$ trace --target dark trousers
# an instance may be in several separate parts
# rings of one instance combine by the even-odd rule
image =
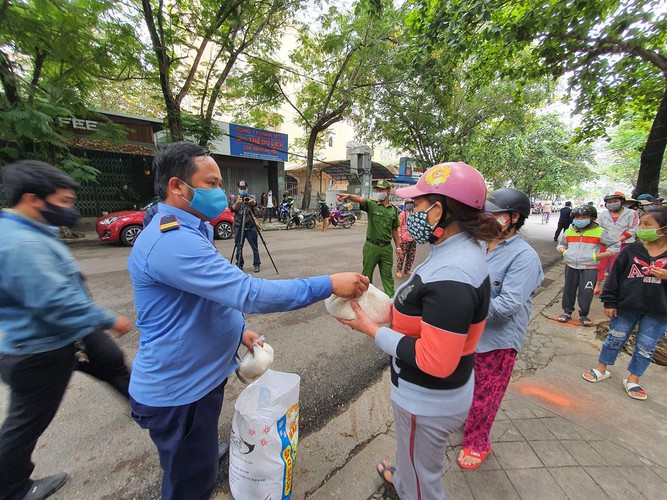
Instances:
[[[78,363],[75,357],[76,347],[72,344],[55,350],[37,354],[15,355],[0,354],[0,378],[11,387],[7,418],[0,429],[0,499],[21,498],[30,486],[30,476],[34,468],[31,456],[38,440],[56,414],[73,371],[80,370],[108,383],[124,396],[128,397],[129,374],[122,352],[115,342],[103,332],[94,332],[83,339],[89,363]]]
[[[240,227],[236,227],[235,230],[236,260],[235,264],[242,270],[244,265],[243,250],[244,242],[248,241],[253,253],[253,266],[257,267],[261,265],[258,246],[258,235],[256,226],[245,230],[245,237],[242,237]]]
[[[265,207],[263,221],[266,221],[268,216],[269,222],[272,222],[273,214],[275,207],[269,208],[270,207]]]
[[[565,221],[563,221],[559,219],[558,224],[556,231],[554,235],[554,241],[557,241],[561,232],[561,231],[565,231],[570,225],[570,221],[569,220]]]
[[[162,500],[179,500],[183,499],[194,500],[208,500],[212,493],[218,470],[218,423],[224,395],[225,380],[215,389],[199,400],[186,405],[171,407],[155,407],[141,404],[130,397],[133,418],[143,428],[149,430],[149,435],[157,448],[161,466],[163,470],[162,493]]]
[[[594,294],[594,290],[597,278],[597,269],[575,269],[565,266],[565,280],[562,301],[562,307],[564,312],[570,314],[574,311],[575,301],[578,297],[579,312],[580,316],[588,316]]]

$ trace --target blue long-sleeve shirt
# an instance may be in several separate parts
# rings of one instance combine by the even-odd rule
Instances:
[[[212,242],[212,227],[193,215],[172,206],[160,203],[158,212],[136,241],[128,261],[128,268],[133,284],[140,340],[139,349],[133,364],[130,386],[130,393],[135,400],[143,404],[160,407],[185,405],[198,400],[216,387],[237,368],[234,356],[240,344],[245,325],[243,313],[265,313],[298,309],[328,297],[333,292],[329,276],[287,280],[266,280],[250,277],[219,254]],[[180,227],[164,232],[160,231],[161,218],[168,215],[176,216]]]
[[[13,355],[40,353],[58,349],[81,339],[95,329],[108,329],[116,321],[116,314],[97,306],[90,298],[81,272],[69,249],[57,236],[57,230],[23,215],[17,211],[6,209],[0,213],[0,302],[0,352]]]
[[[519,234],[500,243],[487,254],[487,261],[491,283],[491,298],[487,320],[484,330],[477,346],[477,352],[488,352],[494,350],[512,348],[519,351],[523,343],[530,318],[532,306],[531,297],[543,281],[544,277],[539,257],[536,252]]]

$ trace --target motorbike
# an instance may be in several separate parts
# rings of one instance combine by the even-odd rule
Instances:
[[[286,229],[288,230],[294,227],[304,227],[308,229],[313,229],[316,224],[316,220],[317,212],[306,212],[298,211],[292,215],[292,217],[288,220]]]
[[[339,225],[346,229],[352,226],[357,220],[356,216],[353,212],[349,211],[341,211],[337,209],[330,214],[329,219],[329,223],[334,226],[338,226]]]
[[[277,210],[277,216],[279,221],[284,222],[288,222],[290,219],[290,210],[292,206],[292,203],[288,201],[283,201],[278,205]]]

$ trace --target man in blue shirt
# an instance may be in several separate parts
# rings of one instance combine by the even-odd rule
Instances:
[[[34,467],[31,457],[38,439],[48,426],[56,413],[74,369],[80,370],[108,383],[124,397],[128,396],[129,372],[125,364],[122,351],[103,331],[108,328],[121,336],[133,327],[128,319],[97,306],[90,298],[80,270],[66,245],[58,237],[58,226],[74,226],[79,216],[74,206],[76,183],[68,174],[52,166],[38,161],[21,161],[3,167],[3,184],[5,196],[11,207],[0,212],[0,354],[0,376],[10,389],[10,397],[6,420],[0,429],[0,499],[43,499],[57,491],[67,481],[67,474],[62,473],[35,480],[29,479]]]
[[[218,423],[227,377],[238,367],[234,355],[241,343],[249,349],[259,335],[246,328],[243,313],[265,313],[298,309],[328,297],[331,293],[348,298],[360,296],[368,287],[368,279],[356,273],[346,273],[302,279],[264,281],[247,275],[220,255],[212,242],[212,228],[208,222],[226,209],[227,199],[221,188],[222,179],[218,165],[203,147],[179,141],[168,146],[154,159],[155,189],[160,201],[157,214],[137,239],[127,263],[133,284],[140,340],[138,352],[133,364],[130,391],[133,417],[141,427],[146,428],[157,448],[163,470],[162,495],[163,499],[210,498],[218,469]]]

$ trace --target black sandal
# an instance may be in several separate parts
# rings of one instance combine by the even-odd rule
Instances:
[[[385,482],[393,486],[393,476],[396,471],[396,469],[385,460],[377,464],[376,470],[378,474],[383,480]],[[389,480],[387,477],[385,472],[389,472],[391,477]]]

